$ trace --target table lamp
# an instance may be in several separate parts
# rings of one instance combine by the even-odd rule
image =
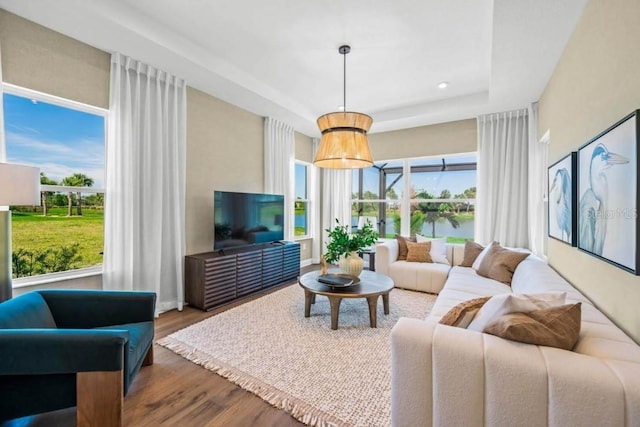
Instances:
[[[12,298],[12,259],[11,236],[11,212],[7,206],[40,205],[40,170],[36,167],[14,164],[0,163],[0,302]]]

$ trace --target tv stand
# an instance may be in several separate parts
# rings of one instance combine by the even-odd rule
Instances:
[[[215,251],[185,256],[185,298],[187,303],[203,310],[209,310],[237,299],[265,289],[285,283],[295,279],[299,276],[300,268],[300,245],[295,242],[274,242],[274,244],[259,244],[247,247],[222,249]]]

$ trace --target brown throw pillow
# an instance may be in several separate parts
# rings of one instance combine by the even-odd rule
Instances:
[[[481,297],[460,303],[455,306],[440,319],[439,323],[441,324],[463,328],[466,328],[471,322],[480,309],[491,297]]]
[[[398,235],[395,235],[396,239],[398,243],[399,253],[398,251],[398,256],[397,260],[399,261],[402,260],[406,260],[408,249],[407,245],[407,241],[414,242],[415,242],[415,238],[409,238]]]
[[[483,246],[479,244],[472,241],[466,241],[465,244],[463,260],[460,266],[465,267],[472,267],[472,265],[484,248]]]
[[[527,313],[514,313],[501,316],[489,323],[482,332],[515,341],[570,350],[574,348],[579,338],[581,322],[581,303],[576,303],[545,309],[537,310]]]
[[[431,263],[433,262],[430,254],[431,246],[431,242],[426,242],[416,243],[408,241],[406,243],[408,250],[406,258],[406,262],[418,262]]]
[[[531,254],[512,251],[501,247],[497,242],[493,242],[489,250],[484,257],[477,271],[479,275],[510,285],[513,274],[520,262],[521,262]]]

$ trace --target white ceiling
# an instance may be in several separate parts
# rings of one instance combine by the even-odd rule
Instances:
[[[474,117],[482,114],[524,107],[539,98],[587,0],[227,0],[0,0],[0,7],[106,51],[118,51],[157,66],[185,78],[191,86],[260,115],[275,117],[292,125],[299,131],[311,136],[319,135],[314,121],[319,115],[336,110],[342,103],[342,57],[336,50],[342,44],[351,44],[352,50],[347,57],[347,109],[372,115],[374,122],[372,133]],[[451,85],[443,90],[436,88],[442,80]]]

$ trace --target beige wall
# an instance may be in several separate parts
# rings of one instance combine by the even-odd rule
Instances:
[[[432,156],[446,154],[468,153],[477,151],[477,131],[476,118],[458,121],[374,134],[369,135],[370,146],[374,160],[389,160],[406,158]]]
[[[187,116],[186,235],[186,249],[188,254],[211,251],[213,244],[213,190],[251,192],[262,192],[264,187],[263,166],[263,118],[227,103],[190,87],[188,91]]]
[[[312,138],[300,133],[295,132],[295,159],[310,163],[313,161],[313,155]]]
[[[640,108],[640,50],[637,45],[640,40],[640,26],[637,18],[640,14],[640,2],[636,0],[591,0],[587,5],[579,22],[541,98],[539,105],[539,135],[550,129],[549,160],[550,164],[572,151],[635,109]],[[640,342],[640,278],[559,242],[549,238],[548,249],[550,264],[591,299],[618,324],[630,334],[636,341]]]
[[[95,106],[109,108],[109,88],[110,54],[26,20],[0,9],[0,43],[3,77],[5,82]]]

